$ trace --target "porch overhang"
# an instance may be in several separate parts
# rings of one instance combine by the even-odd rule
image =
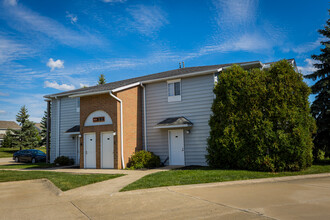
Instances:
[[[76,125],[66,131],[65,133],[67,133],[71,135],[79,135],[80,133],[80,125]]]
[[[189,128],[193,126],[193,123],[186,118],[181,116],[182,117],[177,117],[167,118],[164,120],[160,122],[155,126],[153,127],[156,128]]]

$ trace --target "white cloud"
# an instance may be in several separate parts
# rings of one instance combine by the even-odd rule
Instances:
[[[40,122],[41,119],[43,115],[44,110],[46,110],[46,103],[44,100],[43,95],[45,94],[19,93],[14,93],[14,91],[11,95],[16,98],[0,98],[0,101],[8,103],[5,110],[6,112],[2,117],[3,120],[14,120],[15,122],[15,116],[23,104],[27,107],[29,115],[30,115],[30,119],[36,122]]]
[[[7,19],[10,26],[16,30],[32,36],[32,34],[35,39],[38,33],[42,37],[46,36],[59,42],[63,44],[75,47],[82,47],[88,45],[93,45],[104,46],[105,42],[101,40],[99,35],[92,34],[85,30],[78,31],[74,31],[66,27],[60,23],[55,20],[45,16],[43,16],[27,8],[22,5],[19,7],[7,7],[6,13],[2,16]]]
[[[71,24],[75,24],[78,20],[78,19],[77,15],[72,14],[68,12],[65,13],[67,13],[66,17],[70,19]]]
[[[52,82],[46,81],[44,83],[45,88],[53,88],[59,90],[68,91],[66,90],[71,90],[75,89],[75,86],[74,85],[62,84],[61,85],[56,82]]]
[[[11,6],[16,6],[18,2],[18,0],[4,0],[4,3]]]
[[[263,53],[267,50],[271,50],[273,46],[273,42],[271,39],[267,39],[258,33],[249,33],[241,36],[235,37],[229,40],[223,42],[211,44],[212,45],[206,45],[201,47],[198,52],[186,53],[188,54],[184,55],[183,60],[186,60],[210,54],[219,53],[225,53],[239,51],[245,51],[250,52]]]
[[[59,60],[59,59],[55,61],[54,61],[51,57],[47,63],[47,66],[51,68],[51,72],[52,71],[56,68],[64,68],[64,61]]]
[[[226,29],[227,27],[231,28],[242,25],[245,25],[254,21],[256,16],[256,12],[258,5],[258,1],[256,0],[236,0],[232,1],[224,0],[215,0],[213,1],[214,9],[216,12],[216,20],[221,29]]]
[[[32,56],[36,53],[35,52],[34,50],[22,44],[15,41],[16,40],[11,39],[9,39],[13,37],[7,36],[1,36],[0,34],[0,64],[8,63],[8,62]]]
[[[7,112],[4,110],[0,110],[0,114],[5,114]]]
[[[317,70],[314,66],[313,64],[317,63],[317,61],[316,61],[308,58],[303,61],[306,63],[305,66],[298,66],[298,70],[304,75],[310,74],[316,71]]]
[[[9,96],[9,93],[6,93],[0,92],[0,96]]]
[[[199,52],[189,54],[188,56],[196,57],[209,54],[239,51],[256,52],[258,53],[267,51],[271,52],[274,47],[282,45],[284,34],[280,26],[277,27],[266,20],[259,20],[262,18],[258,17],[259,0],[236,0],[232,1],[226,0],[212,0],[212,7],[210,10],[214,12],[214,16],[211,16],[216,24],[217,29],[211,35],[205,46],[201,46]]]
[[[80,88],[89,87],[89,85],[88,84],[80,83],[79,84]]]
[[[151,35],[158,31],[159,31],[160,28],[169,23],[167,19],[166,18],[165,14],[160,8],[156,6],[151,6],[139,5],[137,6],[131,7],[127,9],[127,10],[132,17],[133,19],[129,24],[129,28],[136,30],[141,33],[145,35]]]
[[[300,54],[308,53],[308,52],[312,51],[317,48],[321,46],[320,42],[327,39],[323,38],[318,38],[316,41],[312,42],[308,42],[293,48],[292,49],[293,52]]]
[[[128,0],[100,0],[106,3],[123,3],[127,1]]]

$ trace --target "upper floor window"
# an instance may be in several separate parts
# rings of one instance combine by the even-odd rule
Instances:
[[[181,80],[179,79],[175,80],[173,80],[167,81],[168,93],[168,102],[179,101],[181,101]]]
[[[217,84],[219,80],[219,74],[221,73],[218,72],[214,74],[214,80],[215,84]]]
[[[80,98],[77,98],[76,103],[76,112],[80,112]]]

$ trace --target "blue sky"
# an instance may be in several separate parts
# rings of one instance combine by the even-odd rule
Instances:
[[[96,84],[99,75],[104,74],[108,82],[179,68],[177,63],[184,61],[186,66],[208,65],[259,60],[263,62],[275,61],[285,58],[295,58],[301,72],[305,74],[313,71],[312,61],[309,56],[314,53],[319,53],[321,37],[316,30],[323,28],[328,16],[329,0],[308,1],[304,0],[295,1],[219,0],[188,0],[184,1],[172,0],[135,1],[131,0],[81,0],[77,1],[45,0],[0,0],[0,120],[15,120],[15,116],[23,104],[27,105],[32,121],[39,122],[46,107],[43,95]]]

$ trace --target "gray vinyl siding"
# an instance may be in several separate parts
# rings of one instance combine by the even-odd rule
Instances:
[[[53,99],[51,103],[51,136],[50,153],[50,160],[52,164],[55,159],[56,155],[56,151],[57,135],[57,100],[55,100]]]
[[[194,124],[190,130],[190,134],[184,133],[185,157],[185,165],[206,165],[205,156],[206,153],[207,139],[209,135],[209,129],[208,122],[211,112],[211,107],[214,97],[213,93],[214,83],[213,73],[209,75],[207,75],[181,79],[181,101],[177,102],[168,102],[167,89],[167,82],[154,83],[146,85],[147,119],[147,136],[148,150],[153,152],[161,157],[161,161],[163,161],[169,156],[168,141],[168,129],[162,129],[154,128],[155,125],[161,121],[169,117],[173,117],[184,116]]]
[[[57,112],[58,104],[58,100],[53,100],[52,111],[52,137],[51,135],[52,140],[51,147],[52,147],[51,152],[51,161],[55,160],[56,154],[56,143],[59,141],[59,156],[66,156],[72,158],[76,161],[76,139],[73,139],[71,135],[65,132],[69,129],[76,125],[80,125],[80,114],[77,110],[77,98],[71,98],[65,97],[60,99],[60,115],[59,119],[60,121],[59,126],[60,124],[60,130],[59,128],[60,133],[59,140],[58,139],[57,131],[58,131],[57,125],[57,121],[56,121],[58,117]]]

